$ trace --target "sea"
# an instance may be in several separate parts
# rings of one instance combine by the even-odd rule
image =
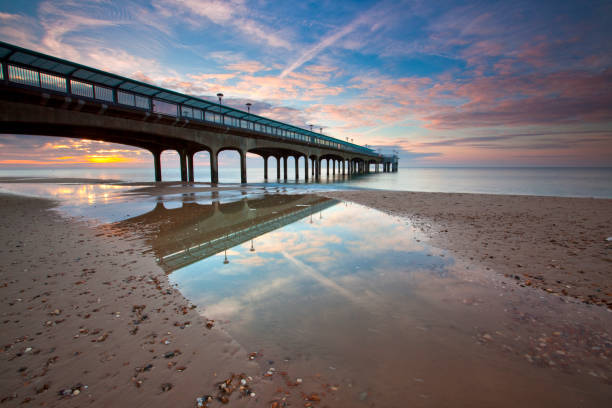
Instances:
[[[373,173],[349,177],[331,173],[328,177],[325,165],[323,165],[320,183],[303,182],[303,166],[300,170],[300,180],[296,183],[294,177],[294,168],[289,165],[287,181],[276,179],[276,168],[270,167],[269,174],[274,176],[265,184],[288,184],[296,188],[312,188],[314,183],[317,189],[325,188],[334,189],[358,189],[363,188],[405,191],[471,193],[575,197],[612,198],[612,167],[404,167],[400,167],[397,173]],[[37,168],[33,169],[0,169],[0,177],[98,178],[119,180],[127,182],[139,182],[152,181],[154,177],[152,168]],[[234,184],[240,182],[240,168],[221,166],[219,174],[221,184]],[[264,184],[263,166],[259,167],[248,167],[248,184]],[[195,181],[206,183],[210,181],[209,166],[195,166]],[[162,176],[164,181],[180,180],[180,169],[163,167]]]

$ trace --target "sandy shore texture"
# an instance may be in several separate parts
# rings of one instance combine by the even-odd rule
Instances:
[[[392,214],[408,217],[429,236],[433,245],[449,250],[464,260],[476,261],[486,268],[513,278],[517,285],[535,287],[552,294],[570,296],[586,303],[612,307],[612,242],[606,239],[612,236],[612,199],[602,199],[469,194],[403,192],[363,190],[324,193],[328,197],[345,200],[368,206]]]
[[[253,397],[243,395],[260,388],[256,374],[259,370],[256,361],[249,361],[248,353],[226,334],[197,313],[178,291],[169,286],[167,278],[151,256],[143,256],[139,241],[116,237],[100,228],[64,218],[51,209],[55,203],[47,200],[0,194],[0,234],[2,238],[0,272],[0,301],[2,306],[0,406],[31,406],[94,407],[195,406],[197,396],[219,395],[218,383],[244,372],[246,385],[227,395],[231,406],[256,406],[261,402],[259,392]],[[236,388],[242,378],[234,377],[228,388]]]
[[[278,389],[296,406],[303,406],[308,389],[290,391],[285,376],[266,378],[267,361],[261,355],[251,361],[247,351],[214,323],[200,315],[177,290],[172,287],[142,239],[110,227],[67,218],[52,210],[56,203],[52,201],[0,193],[1,236],[0,259],[0,301],[2,310],[0,396],[0,406],[125,407],[195,406],[196,398],[208,395],[228,398],[230,407],[267,406],[278,399]],[[325,193],[331,197],[352,201],[409,218],[429,235],[432,244],[452,251],[462,259],[509,276],[519,285],[536,287],[555,295],[569,295],[588,303],[611,306],[612,243],[606,240],[612,233],[612,200],[375,191],[343,191]],[[193,187],[161,186],[165,190],[180,193]],[[228,380],[228,393],[218,388],[223,380]],[[147,194],[149,186],[145,187],[134,194]],[[218,399],[208,406],[223,406]]]

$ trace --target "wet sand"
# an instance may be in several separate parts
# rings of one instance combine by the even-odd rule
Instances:
[[[40,405],[45,406],[139,407],[144,406],[194,406],[196,396],[218,393],[215,384],[229,377],[231,373],[243,373],[254,376],[259,371],[243,349],[226,334],[215,326],[207,329],[205,319],[192,309],[180,293],[169,286],[166,276],[151,257],[142,255],[137,242],[115,237],[85,223],[63,218],[51,209],[55,204],[48,200],[0,194],[1,237],[0,294],[2,307],[0,398],[2,406]],[[242,397],[236,392],[230,396],[233,406],[256,406],[258,398]],[[249,387],[259,388],[255,379],[248,382]]]
[[[612,241],[607,241],[607,237],[612,237],[612,199],[572,198],[471,194],[397,192],[374,190],[327,192],[328,197],[351,201],[392,214],[407,217],[425,232],[433,245],[449,250],[459,258],[512,278],[517,285],[539,288],[547,293],[572,297],[582,302],[612,308]]]

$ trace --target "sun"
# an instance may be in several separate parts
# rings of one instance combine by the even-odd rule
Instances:
[[[89,163],[98,164],[125,163],[133,161],[129,158],[118,156],[87,156],[87,160]]]

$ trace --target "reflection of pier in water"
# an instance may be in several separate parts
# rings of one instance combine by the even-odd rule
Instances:
[[[185,196],[183,205],[179,208],[167,209],[159,202],[153,210],[145,214],[116,223],[115,227],[131,230],[143,235],[155,254],[161,267],[168,273],[248,241],[335,205],[337,201],[311,195],[276,195],[254,199],[244,199],[240,201],[224,204],[214,203],[206,205],[194,203],[193,196]]]

